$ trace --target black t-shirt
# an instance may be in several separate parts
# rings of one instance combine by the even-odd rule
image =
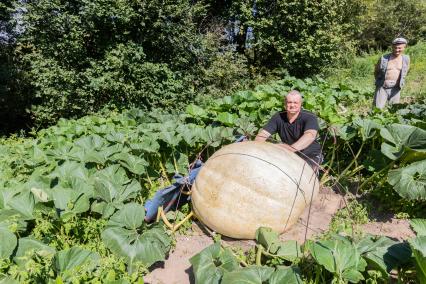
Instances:
[[[312,129],[318,131],[319,129],[318,119],[317,119],[316,115],[308,111],[302,110],[301,111],[298,116],[293,123],[290,123],[287,116],[286,111],[276,112],[268,122],[263,128],[265,130],[271,134],[279,133],[278,134],[283,142],[290,145],[296,142],[303,135],[306,130]],[[308,147],[300,151],[302,153],[310,158],[315,159],[321,152],[321,147],[316,138]],[[304,156],[299,154],[302,158]]]

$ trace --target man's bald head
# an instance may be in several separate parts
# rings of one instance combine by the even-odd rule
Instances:
[[[288,114],[293,115],[298,115],[298,114],[301,110],[302,103],[303,101],[302,96],[300,92],[296,90],[291,90],[285,97],[284,103],[285,107],[285,108]]]
[[[297,98],[301,101],[299,102],[303,102],[303,98],[301,93],[300,92],[296,90],[293,90],[289,92],[285,97],[285,101],[288,101],[289,97],[291,97],[295,99],[297,99]]]

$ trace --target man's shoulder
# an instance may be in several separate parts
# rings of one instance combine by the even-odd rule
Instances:
[[[402,56],[404,60],[408,61],[409,63],[410,59],[409,55],[405,54],[402,55]]]
[[[308,111],[303,109],[302,111],[301,109],[301,116],[305,118],[317,119],[318,118],[317,115],[312,112]]]
[[[391,58],[392,54],[393,53],[388,53],[383,55],[380,57],[388,60]]]

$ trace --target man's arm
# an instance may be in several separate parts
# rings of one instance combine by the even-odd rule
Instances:
[[[379,58],[379,59],[375,66],[374,71],[374,78],[377,79],[379,72],[381,62],[381,58]]]
[[[299,151],[304,149],[306,148],[313,143],[316,138],[317,134],[317,130],[311,129],[309,129],[304,132],[304,133],[296,142],[291,145],[292,149],[293,147],[293,152]]]
[[[313,129],[310,129],[305,131],[303,135],[294,143],[291,145],[285,143],[281,144],[277,144],[278,147],[284,148],[292,152],[297,152],[302,150],[308,147],[315,140],[317,133],[317,131]]]
[[[269,132],[263,129],[261,129],[255,138],[255,141],[259,141],[262,142],[267,140],[271,135]]]

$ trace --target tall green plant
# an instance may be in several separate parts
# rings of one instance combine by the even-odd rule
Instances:
[[[356,26],[356,20],[362,10],[355,1],[347,0],[331,1],[326,0],[322,1],[236,1],[233,5],[237,19],[241,20],[244,33],[250,26],[254,34],[249,45],[253,55],[252,59],[258,66],[279,67],[287,69],[291,74],[301,77],[306,77],[316,73],[324,67],[335,64],[344,53],[352,50],[354,42],[351,35]],[[351,10],[351,16],[347,17],[348,10]],[[249,43],[243,42],[244,46]]]

